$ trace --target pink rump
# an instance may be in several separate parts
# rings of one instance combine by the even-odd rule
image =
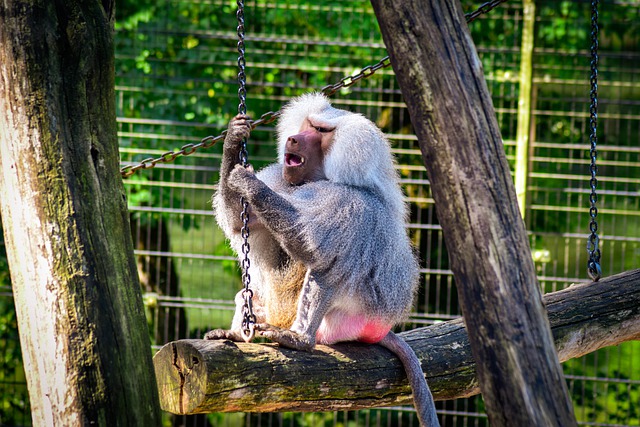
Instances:
[[[368,318],[361,315],[355,315],[338,312],[331,312],[323,320],[317,332],[316,337],[317,343],[322,344],[332,344],[337,342],[352,341],[357,341],[371,344],[376,343],[386,336],[393,326],[377,320]]]

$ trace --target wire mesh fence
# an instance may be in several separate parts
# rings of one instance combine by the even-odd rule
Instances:
[[[527,16],[521,2],[507,2],[470,25],[494,104],[508,158],[516,175],[519,119],[528,116],[524,218],[540,283],[546,293],[586,280],[589,191],[588,179],[589,61],[589,1],[536,1],[533,16]],[[222,132],[237,109],[235,3],[223,0],[189,1],[143,1],[120,5],[116,35],[116,84],[118,129],[123,167]],[[136,255],[152,342],[155,349],[174,339],[202,336],[208,329],[229,326],[234,309],[233,298],[241,286],[238,263],[213,218],[210,202],[218,180],[221,146],[217,146],[138,173],[125,180]],[[278,109],[294,96],[324,87],[387,56],[371,6],[367,1],[277,1],[255,0],[246,2],[247,109],[253,118]],[[640,1],[628,1],[603,1],[601,5],[599,150],[599,220],[605,276],[640,266]],[[430,190],[430,185],[402,95],[389,67],[333,96],[334,106],[359,112],[373,120],[390,138],[411,212],[408,231],[421,256],[421,288],[405,330],[461,316],[445,243]],[[640,426],[640,342],[631,342],[564,363],[564,369],[580,426]],[[411,408],[384,408],[358,411],[310,414],[215,414],[171,418],[172,425],[225,426],[248,425],[300,426],[304,425],[397,426],[418,425]],[[437,403],[442,426],[488,426],[481,396]],[[523,29],[527,18],[534,19],[530,106],[525,112],[520,105]],[[275,160],[273,126],[260,126],[251,134],[248,159],[257,169]],[[0,370],[0,395],[27,396],[19,368]],[[28,403],[0,407],[0,425],[29,425]],[[16,334],[0,336],[0,348],[15,349]],[[10,287],[0,288],[0,304],[10,304]],[[465,11],[473,11],[481,3],[462,1]]]

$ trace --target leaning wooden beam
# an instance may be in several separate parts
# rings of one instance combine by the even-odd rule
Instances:
[[[410,390],[400,363],[391,353],[376,345],[344,344],[332,346],[319,346],[311,353],[288,350],[273,345],[248,344],[225,341],[183,340],[166,344],[154,357],[162,409],[177,414],[216,412],[323,411],[357,409],[411,403]],[[544,299],[560,360],[565,361],[605,347],[640,338],[640,269],[603,279],[597,283],[574,285],[564,290],[545,295]],[[465,397],[479,393],[467,332],[462,319],[458,319],[400,334],[413,347],[421,361],[435,398],[441,400]]]
[[[371,0],[390,59],[419,143],[457,287],[458,299],[468,327],[471,346],[488,418],[492,427],[573,427],[577,425],[562,369],[554,351],[552,334],[544,312],[534,264],[530,254],[527,232],[519,212],[516,194],[491,98],[482,69],[482,64],[466,24],[460,0],[411,0],[397,1]]]

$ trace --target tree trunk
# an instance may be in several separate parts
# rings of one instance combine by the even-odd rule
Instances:
[[[516,195],[491,99],[482,71],[482,67],[469,32],[459,1],[444,0],[391,2],[371,0],[422,151],[447,246],[474,357],[478,365],[478,378],[492,426],[575,426],[576,422],[543,307],[524,224],[519,213]]]
[[[113,2],[67,0],[63,2],[7,0],[0,4],[0,164],[0,203],[34,425],[156,426],[161,424],[158,397],[131,239],[125,193],[120,176],[114,100]]]
[[[173,413],[299,411],[319,411],[348,410],[411,403],[411,391],[399,359],[380,346],[351,343],[331,346],[317,346],[312,353],[290,350],[272,345],[233,343],[226,341],[183,340],[167,344],[153,357],[163,409]],[[564,290],[544,296],[559,358],[563,361],[609,346],[640,337],[640,269],[604,279],[594,284],[574,285]],[[440,400],[467,397],[478,393],[479,389],[467,331],[462,318],[400,334],[412,347],[420,359],[435,399]]]

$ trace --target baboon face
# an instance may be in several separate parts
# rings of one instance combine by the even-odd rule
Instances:
[[[324,159],[333,144],[335,127],[327,124],[317,119],[312,119],[306,118],[298,134],[292,135],[287,138],[285,148],[283,175],[285,181],[292,185],[299,185],[304,183],[326,179],[324,168]]]

